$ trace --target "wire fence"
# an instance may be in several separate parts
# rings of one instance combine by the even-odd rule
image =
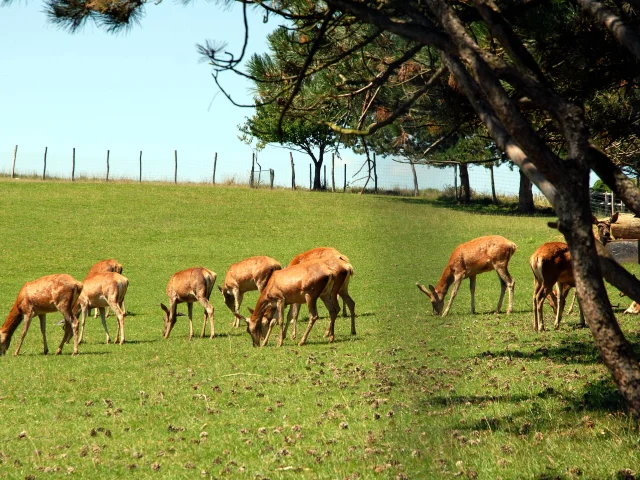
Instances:
[[[213,152],[205,157],[199,152],[173,150],[168,152],[155,150],[130,152],[107,150],[101,153],[85,147],[60,151],[44,147],[39,151],[33,147],[5,146],[0,148],[0,173],[14,177],[54,178],[74,180],[83,179],[102,180],[153,181],[179,183],[244,184],[256,187],[283,187],[312,188],[315,169],[307,157],[299,153],[283,152],[283,158],[276,164],[267,164],[253,155],[231,159],[223,153]],[[344,160],[326,155],[321,174],[321,185],[328,190],[343,191],[359,191],[365,187],[369,192],[413,194],[431,190],[453,193],[454,185],[460,185],[454,165],[432,165],[400,163],[387,158],[379,158],[368,164],[361,159]],[[519,174],[517,169],[504,164],[491,169],[484,165],[469,164],[468,170],[472,195],[490,195],[493,188],[498,196],[518,196]],[[534,195],[541,195],[534,186]]]

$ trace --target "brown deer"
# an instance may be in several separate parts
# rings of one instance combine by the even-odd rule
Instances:
[[[419,283],[416,283],[417,287],[430,298],[435,315],[446,316],[450,309],[459,287],[464,279],[469,278],[471,295],[471,313],[475,314],[475,297],[476,275],[495,270],[499,278],[501,286],[501,292],[495,312],[500,313],[505,292],[508,288],[509,298],[507,314],[511,313],[513,306],[513,298],[515,282],[508,271],[508,264],[517,247],[515,243],[501,236],[480,237],[458,246],[453,251],[436,287],[429,285],[429,290]],[[453,287],[449,301],[443,312],[444,300],[449,288],[453,283]]]
[[[79,343],[82,343],[84,336],[85,320],[91,308],[95,308],[99,311],[106,336],[106,342],[108,345],[111,341],[106,324],[105,311],[105,307],[111,307],[116,314],[118,325],[115,339],[115,343],[123,344],[125,341],[124,326],[124,312],[121,307],[128,288],[128,279],[120,274],[115,272],[107,272],[103,273],[96,273],[85,278],[83,282],[84,287],[78,299],[76,313],[82,312]]]
[[[546,298],[555,314],[554,328],[558,330],[569,291],[575,287],[571,262],[571,256],[567,244],[563,242],[548,242],[539,247],[530,258],[530,263],[534,276],[534,293],[533,297],[534,319],[533,325],[535,330],[539,331],[544,330],[543,310],[544,300]],[[594,234],[596,240],[605,245],[611,240],[611,225],[618,220],[618,212],[606,219],[598,219],[592,215],[592,223],[595,227]],[[584,317],[581,311],[579,327],[585,327]],[[575,291],[568,314],[572,311],[576,299]],[[557,222],[550,222],[550,226],[557,228]]]
[[[39,317],[44,347],[44,355],[48,353],[46,334],[46,314],[58,311],[64,316],[64,335],[56,354],[60,354],[64,345],[73,335],[74,339],[73,355],[78,355],[78,320],[73,311],[74,305],[83,289],[83,284],[66,273],[46,276],[24,284],[18,294],[17,298],[0,330],[0,354],[5,354],[9,347],[12,336],[19,324],[24,318],[24,326],[17,346],[14,355],[18,355],[33,316]]]
[[[351,265],[349,259],[334,248],[330,247],[318,247],[297,255],[291,261],[288,266],[292,266],[311,261],[333,259],[338,258]],[[338,294],[343,300],[343,316],[346,316],[346,309],[348,306],[351,316],[351,334],[356,336],[355,317],[355,303],[348,291],[349,281],[353,273],[353,267],[351,266],[350,272],[344,282]],[[297,319],[299,311],[299,305],[294,303],[289,310],[288,319],[292,321],[292,328],[291,339],[296,339],[296,333]],[[329,335],[329,328],[325,333],[325,337]]]
[[[309,310],[309,324],[299,344],[301,346],[305,343],[312,328],[318,317],[317,308],[317,299],[321,299],[330,312],[329,341],[334,342],[334,322],[340,310],[337,299],[338,293],[353,267],[345,261],[337,258],[335,259],[319,260],[295,265],[273,273],[265,289],[262,291],[250,318],[247,322],[247,331],[251,335],[254,346],[265,346],[268,342],[271,331],[277,320],[280,326],[280,337],[277,345],[281,346],[286,335],[288,321],[285,317],[284,313],[286,305],[306,303]]]
[[[96,263],[90,268],[88,272],[87,277],[99,273],[114,272],[120,274],[123,272],[123,268],[121,264],[114,259],[106,259]],[[110,313],[110,307],[107,307],[106,312],[106,317],[108,317]],[[120,305],[122,311],[126,313],[126,310],[124,304]],[[98,314],[97,308],[94,314],[94,318],[97,318]],[[81,332],[84,331],[82,327]],[[82,340],[82,334],[81,336],[81,342]]]
[[[240,320],[247,320],[240,313],[240,307],[242,303],[244,293],[257,290],[261,292],[266,285],[273,272],[282,268],[279,262],[274,259],[267,256],[255,256],[233,264],[229,268],[226,274],[223,286],[218,288],[223,296],[225,304],[234,314],[233,328],[238,328]]]
[[[177,319],[177,305],[180,303],[187,303],[190,332],[189,337],[190,341],[193,336],[193,326],[192,321],[193,303],[197,301],[204,307],[205,311],[201,337],[204,339],[207,319],[209,319],[210,327],[210,338],[214,338],[214,308],[209,301],[210,295],[216,280],[217,276],[214,272],[203,267],[194,267],[175,273],[170,279],[166,288],[166,293],[169,298],[169,309],[163,304],[160,305],[163,311],[164,323],[164,338],[168,339],[171,331],[175,324]]]
[[[537,331],[544,331],[543,307],[545,299],[549,295],[553,299],[552,308],[555,304],[556,317],[554,323],[554,328],[558,330],[563,313],[567,296],[571,287],[575,288],[575,281],[572,268],[571,257],[567,244],[562,242],[548,242],[537,248],[530,258],[529,262],[534,276],[534,286],[533,301],[534,315],[533,328]],[[581,312],[580,326],[584,326],[584,318]],[[553,288],[557,284],[557,293],[553,293]]]

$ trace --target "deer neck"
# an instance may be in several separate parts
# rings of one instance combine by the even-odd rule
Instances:
[[[11,338],[13,334],[23,319],[23,315],[16,304],[14,304],[7,317],[4,323],[0,329],[0,341],[4,342],[6,339]]]
[[[453,271],[450,265],[447,265],[444,270],[435,288],[438,293],[440,293],[443,299],[446,295],[450,286],[453,283],[454,279]]]

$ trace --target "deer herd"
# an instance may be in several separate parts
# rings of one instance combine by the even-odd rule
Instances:
[[[255,256],[231,265],[226,275],[223,286],[219,288],[225,303],[234,315],[234,327],[238,327],[241,321],[245,322],[254,346],[266,346],[274,324],[278,323],[280,328],[279,347],[283,343],[289,322],[293,319],[292,340],[296,337],[295,328],[300,304],[306,304],[309,311],[309,323],[299,345],[304,345],[318,316],[316,305],[319,298],[329,310],[330,322],[325,335],[333,343],[335,321],[340,310],[337,296],[341,297],[351,316],[351,333],[355,335],[355,303],[348,293],[348,285],[354,271],[349,259],[334,248],[319,247],[296,256],[285,269],[275,259],[265,256]],[[64,336],[56,354],[60,354],[65,343],[74,338],[73,355],[78,354],[78,344],[83,341],[85,320],[92,308],[98,310],[106,336],[106,344],[111,342],[106,323],[107,309],[113,311],[117,319],[116,343],[124,344],[125,340],[124,322],[125,312],[124,299],[130,282],[122,274],[122,265],[112,258],[95,263],[81,282],[66,274],[49,275],[23,285],[4,323],[0,328],[0,355],[5,354],[15,331],[23,320],[24,324],[14,355],[18,355],[31,321],[35,315],[39,317],[44,346],[44,355],[48,353],[46,334],[46,314],[58,311],[63,315]],[[193,337],[193,304],[199,302],[205,310],[201,337],[205,336],[207,319],[210,327],[210,338],[214,338],[214,308],[210,302],[210,296],[217,277],[216,273],[204,267],[194,267],[172,274],[166,288],[170,306],[160,304],[164,319],[163,337],[167,340],[178,318],[177,305],[186,302],[189,321],[189,340]],[[244,293],[256,290],[260,293],[255,309],[249,309],[252,316],[248,319],[239,312]],[[285,316],[285,306],[291,306],[289,314]]]
[[[469,278],[471,297],[471,314],[475,313],[475,295],[476,275],[495,270],[501,283],[501,291],[496,310],[500,312],[506,288],[509,293],[509,304],[506,313],[511,313],[513,305],[514,281],[508,271],[508,264],[517,247],[513,242],[501,236],[490,236],[480,237],[458,246],[454,249],[436,287],[429,284],[428,288],[416,282],[417,288],[429,297],[435,315],[447,316],[462,280]],[[544,331],[543,307],[546,299],[555,313],[554,328],[558,330],[563,313],[567,296],[571,288],[575,286],[570,253],[567,244],[562,242],[547,242],[538,247],[530,257],[529,262],[534,278],[533,307],[534,313],[533,328],[537,331]],[[592,222],[596,227],[595,238],[605,246],[611,239],[611,224],[617,222],[618,213],[607,219],[599,220],[593,217]],[[634,302],[624,313],[638,313],[640,307]],[[449,289],[453,285],[447,307],[443,311],[444,299]],[[580,326],[584,326],[584,316],[580,312]]]

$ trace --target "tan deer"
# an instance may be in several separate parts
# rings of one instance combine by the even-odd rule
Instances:
[[[571,257],[567,244],[563,242],[547,242],[537,248],[530,258],[529,262],[534,276],[534,284],[533,303],[534,313],[533,328],[537,331],[544,331],[543,309],[545,298],[553,293],[554,287],[557,283],[557,293],[552,295],[553,301],[557,296],[556,313],[554,328],[558,330],[563,313],[567,296],[571,287],[575,288],[575,281],[572,268]],[[584,318],[581,312],[580,325],[584,327]]]
[[[511,313],[513,306],[514,287],[515,283],[508,270],[508,264],[517,247],[515,243],[501,236],[480,237],[458,246],[453,251],[436,287],[430,285],[428,290],[422,284],[416,283],[417,287],[430,298],[435,315],[447,316],[459,287],[464,279],[469,278],[471,295],[471,313],[475,314],[475,297],[476,275],[495,270],[499,278],[501,286],[501,291],[497,306],[496,313],[500,312],[505,292],[508,288],[509,298],[507,314]],[[453,286],[448,304],[443,312],[444,299],[451,285]]]
[[[204,339],[207,319],[209,319],[210,327],[210,338],[214,338],[215,333],[214,328],[214,308],[209,301],[210,295],[216,280],[217,276],[213,271],[203,267],[194,267],[175,273],[170,279],[166,288],[166,293],[169,298],[169,309],[163,304],[160,305],[163,311],[164,323],[164,330],[163,334],[165,339],[169,338],[170,333],[176,322],[177,316],[177,305],[180,303],[187,303],[190,332],[189,337],[190,341],[193,337],[193,326],[192,321],[193,303],[197,301],[204,307],[205,311],[201,337]]]
[[[89,313],[91,308],[95,308],[99,311],[106,336],[106,343],[109,344],[111,340],[106,324],[105,311],[105,307],[111,307],[116,314],[118,325],[115,339],[115,343],[123,344],[125,341],[124,326],[124,312],[121,306],[123,303],[128,287],[128,279],[120,274],[115,272],[106,272],[104,273],[97,273],[87,276],[83,282],[84,287],[78,299],[77,305],[76,316],[81,311],[81,325],[79,342],[82,343],[84,336],[84,331],[86,318]]]
[[[288,321],[284,314],[286,305],[306,303],[309,310],[309,324],[299,344],[301,346],[305,343],[312,328],[318,317],[317,308],[317,300],[321,299],[330,313],[329,341],[334,342],[334,324],[339,311],[337,296],[352,267],[345,260],[337,259],[320,260],[299,264],[273,273],[265,289],[262,291],[250,318],[247,322],[247,331],[251,335],[254,346],[265,346],[268,342],[271,331],[277,320],[280,326],[280,337],[277,345],[281,346],[286,335]]]
[[[74,339],[73,355],[78,355],[78,320],[73,311],[74,305],[83,289],[83,284],[66,273],[46,276],[24,284],[18,294],[17,298],[0,330],[0,354],[5,354],[9,347],[12,336],[21,321],[25,320],[21,336],[15,351],[13,355],[18,355],[33,316],[39,317],[44,347],[44,354],[48,354],[48,348],[46,336],[46,314],[58,311],[64,316],[64,336],[56,354],[60,354],[64,345],[73,335]]]
[[[274,259],[267,256],[255,256],[233,264],[229,268],[226,274],[224,283],[222,287],[218,287],[223,297],[225,304],[234,314],[233,328],[238,328],[240,320],[247,320],[240,313],[240,307],[242,303],[244,293],[257,290],[261,292],[266,285],[273,272],[282,268],[279,262]]]
[[[543,311],[544,299],[546,298],[555,314],[554,328],[558,330],[564,310],[567,296],[571,288],[575,288],[575,280],[573,276],[570,253],[567,244],[563,242],[548,242],[539,247],[530,258],[530,263],[534,276],[534,294],[533,299],[534,317],[534,330],[540,331],[544,329]],[[605,246],[611,239],[611,225],[618,220],[618,212],[609,217],[601,220],[592,215],[592,223],[594,227],[594,238]],[[572,312],[576,299],[575,290],[568,313]],[[580,310],[580,328],[585,326],[584,316]],[[549,222],[550,227],[557,228],[557,222]],[[625,313],[630,313],[631,307]],[[556,282],[550,283],[556,278]]]
[[[123,268],[121,264],[114,259],[106,259],[96,263],[90,268],[88,272],[87,277],[99,273],[114,272],[120,274],[123,272]],[[106,317],[109,317],[110,311],[110,307],[107,307],[106,312]],[[126,310],[124,304],[120,305],[122,311],[126,313]],[[94,314],[94,318],[98,318],[98,311],[97,308]]]
[[[317,260],[325,260],[338,258],[351,265],[349,259],[335,248],[329,247],[318,247],[297,255],[291,261],[288,266],[290,267],[299,264]],[[349,294],[348,289],[350,278],[354,274],[352,265],[348,274],[338,294],[343,300],[343,316],[346,316],[346,309],[348,306],[351,317],[351,334],[356,336],[355,317],[355,302]],[[292,323],[292,328],[291,339],[296,339],[296,333],[297,319],[299,312],[299,305],[294,303],[291,307],[288,314],[288,318]],[[329,335],[329,328],[325,333],[325,337]]]

